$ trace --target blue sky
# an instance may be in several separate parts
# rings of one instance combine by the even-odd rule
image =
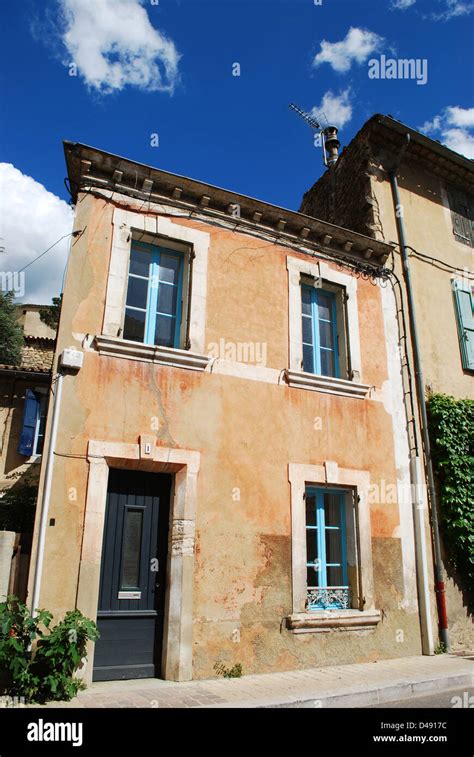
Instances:
[[[7,218],[3,237],[11,268],[25,263],[57,239],[70,221],[70,212],[60,200],[67,200],[62,139],[78,141],[174,172],[209,182],[297,210],[303,193],[323,172],[320,150],[314,146],[311,130],[287,108],[292,100],[308,111],[323,109],[340,128],[341,143],[346,145],[367,119],[376,112],[387,113],[474,158],[474,126],[472,62],[473,1],[461,0],[321,0],[240,0],[123,0],[0,0],[3,30],[1,87],[3,105],[0,160],[7,165],[4,192],[18,186],[18,212]],[[388,57],[427,60],[428,83],[420,86],[415,79],[369,79],[368,61]],[[32,265],[25,299],[47,299],[51,287],[38,281],[54,271],[46,258],[63,263],[65,246],[47,255],[35,274]],[[37,205],[36,234],[31,230],[14,254],[12,237],[21,223],[20,206],[30,191]],[[43,229],[41,208],[48,200],[50,213],[47,230]],[[151,134],[159,134],[159,147],[151,146]]]

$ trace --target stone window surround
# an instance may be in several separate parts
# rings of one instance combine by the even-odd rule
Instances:
[[[192,247],[194,255],[192,266],[192,292],[188,310],[189,316],[189,330],[190,352],[194,366],[196,356],[204,357],[205,348],[205,337],[208,255],[210,243],[210,234],[191,227],[175,223],[171,219],[161,216],[149,216],[137,212],[114,208],[112,223],[113,227],[111,254],[108,275],[102,332],[101,336],[118,340],[117,335],[123,326],[126,298],[130,251],[134,231],[153,235],[165,241],[180,242]],[[139,352],[148,346],[141,343],[121,339],[120,342],[131,346],[136,345]],[[148,345],[154,353],[153,358],[154,362],[161,362],[159,353],[155,349],[154,345]],[[173,349],[169,347],[167,356],[168,364],[172,364]],[[178,362],[181,367],[188,367],[180,354]],[[203,364],[207,365],[208,359]],[[176,350],[180,353],[184,350]]]
[[[362,374],[357,296],[357,279],[349,274],[335,270],[323,261],[313,262],[287,255],[287,261],[289,296],[289,369],[287,373],[288,384],[295,387],[361,398],[365,397],[371,386],[360,383]],[[348,339],[353,380],[349,381],[344,379],[309,374],[302,371],[302,357],[301,278],[302,274],[317,280],[322,279],[345,288],[348,297],[346,305],[347,315]]]
[[[288,475],[291,491],[292,575],[292,613],[287,619],[288,628],[295,633],[320,632],[334,629],[359,630],[374,628],[381,619],[381,612],[375,609],[370,516],[369,507],[367,498],[370,484],[370,475],[367,471],[341,468],[334,461],[326,461],[321,465],[311,465],[291,463],[288,466]],[[357,510],[358,520],[358,538],[360,589],[365,601],[364,610],[314,611],[310,612],[306,610],[306,519],[304,494],[308,484],[321,487],[341,486],[356,489],[359,499]]]
[[[167,563],[167,590],[166,594],[161,672],[165,680],[183,681],[192,680],[192,609],[194,570],[195,523],[197,507],[197,477],[200,465],[200,453],[196,451],[156,446],[156,437],[141,434],[138,444],[89,440],[87,459],[89,467],[84,518],[84,527],[79,572],[76,606],[86,616],[95,619],[97,614],[101,568],[102,546],[109,468],[116,467],[160,473],[174,473],[170,502],[170,521]],[[87,654],[88,658],[83,675],[87,683],[92,682],[94,645],[89,642]]]

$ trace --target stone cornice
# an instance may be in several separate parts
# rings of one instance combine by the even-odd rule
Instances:
[[[81,191],[105,190],[114,194],[114,199],[118,202],[121,195],[158,205],[164,204],[194,212],[198,211],[200,216],[224,218],[237,228],[241,226],[253,230],[254,234],[271,232],[284,240],[318,246],[323,250],[352,259],[370,262],[374,267],[383,266],[392,249],[390,245],[329,223],[240,194],[185,177],[166,172],[77,143],[65,142],[64,146],[72,195],[74,200]],[[145,213],[150,206],[143,206]]]

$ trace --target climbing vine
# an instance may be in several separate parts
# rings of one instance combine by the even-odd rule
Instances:
[[[474,595],[474,401],[469,399],[458,399],[442,394],[431,394],[428,400],[428,411],[433,463],[435,472],[439,483],[440,499],[440,517],[445,545],[450,562],[459,574],[472,602]]]

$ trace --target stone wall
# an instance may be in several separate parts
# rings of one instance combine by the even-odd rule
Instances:
[[[318,218],[369,236],[375,236],[376,221],[374,211],[374,203],[368,166],[372,163],[368,135],[363,129],[349,146],[345,148],[334,168],[328,169],[324,175],[304,194],[300,209],[302,213]]]
[[[25,336],[25,341],[22,349],[21,362],[21,367],[29,370],[42,371],[51,369],[54,355],[54,339],[30,336]]]

